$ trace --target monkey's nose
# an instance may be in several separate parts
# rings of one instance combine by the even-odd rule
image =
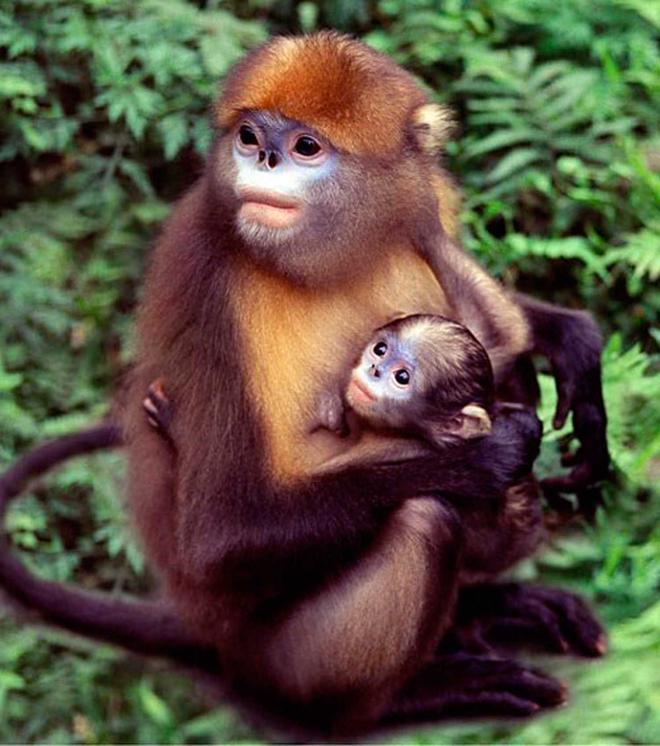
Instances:
[[[261,149],[258,154],[258,163],[264,165],[269,169],[274,169],[281,160],[282,159],[280,153],[276,150],[268,150]]]
[[[381,373],[379,369],[376,365],[377,364],[372,364],[370,367],[369,372],[372,377],[376,379],[380,378]]]

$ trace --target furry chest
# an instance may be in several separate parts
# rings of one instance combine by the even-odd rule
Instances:
[[[327,430],[315,430],[316,403],[321,392],[327,389],[343,393],[349,372],[375,328],[397,316],[415,313],[447,313],[443,291],[427,264],[409,248],[392,250],[375,266],[349,282],[332,288],[301,288],[282,278],[250,266],[243,271],[235,311],[244,341],[246,386],[263,429],[268,449],[268,461],[274,477],[286,482],[311,474],[327,459],[351,447]]]

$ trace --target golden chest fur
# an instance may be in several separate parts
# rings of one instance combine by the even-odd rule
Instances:
[[[239,272],[239,289],[235,296],[235,313],[244,337],[247,366],[245,376],[257,415],[261,421],[269,446],[268,461],[275,477],[286,482],[313,473],[327,460],[350,449],[353,445],[324,430],[314,431],[318,396],[328,386],[343,392],[349,372],[375,328],[400,315],[415,313],[448,313],[442,288],[426,263],[411,249],[405,246],[384,252],[384,259],[347,283],[321,290],[298,287],[282,277],[249,266]]]

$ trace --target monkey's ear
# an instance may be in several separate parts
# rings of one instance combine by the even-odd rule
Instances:
[[[446,426],[446,432],[450,435],[464,439],[469,439],[477,437],[481,437],[490,434],[492,425],[491,419],[488,413],[482,406],[472,403],[465,406],[457,416],[451,420],[448,426]]]
[[[459,416],[459,429],[461,437],[466,438],[480,437],[490,434],[492,426],[491,419],[488,413],[482,406],[472,403],[463,407]]]
[[[450,110],[438,104],[426,104],[419,107],[413,112],[412,119],[413,130],[416,141],[421,150],[432,155],[439,154],[455,129],[455,125]]]

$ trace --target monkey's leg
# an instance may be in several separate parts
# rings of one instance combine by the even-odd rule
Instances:
[[[560,704],[565,699],[565,689],[561,683],[543,673],[523,666],[514,661],[464,653],[454,653],[438,657],[416,674],[397,696],[384,718],[387,723],[443,717],[496,715],[505,716],[525,716],[533,714],[544,707]]]
[[[450,621],[456,590],[460,549],[460,527],[452,510],[434,498],[408,499],[392,514],[373,547],[350,569],[315,595],[299,604],[267,639],[258,652],[249,637],[241,636],[254,651],[254,664],[259,676],[289,700],[304,706],[316,723],[327,716],[338,730],[352,730],[369,724],[379,717],[392,694],[432,652],[440,636]]]
[[[463,588],[460,593],[455,623],[459,638],[465,630],[477,640],[490,646],[499,643],[532,643],[552,652],[569,653],[592,657],[599,656],[606,652],[607,642],[603,629],[583,600],[574,594],[553,588],[512,583],[497,584],[481,584]]]

